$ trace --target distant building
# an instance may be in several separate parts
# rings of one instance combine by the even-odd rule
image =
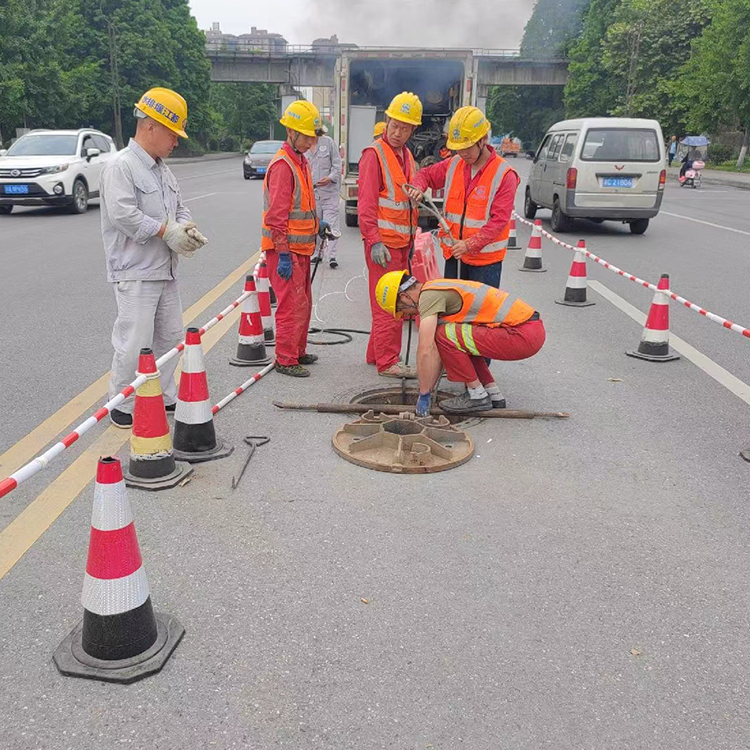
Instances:
[[[340,43],[336,34],[334,34],[329,38],[320,38],[313,40],[312,47],[314,51],[324,53],[337,53],[344,49],[356,48],[358,45],[345,43]]]
[[[211,29],[206,31],[207,49],[211,51],[227,51],[248,53],[252,52],[283,53],[287,51],[288,42],[281,34],[269,32],[264,29],[259,29],[253,26],[249,34],[236,35],[222,33],[219,22],[214,22]]]

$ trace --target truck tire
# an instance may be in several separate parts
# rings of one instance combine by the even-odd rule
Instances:
[[[649,218],[636,219],[630,222],[629,223],[631,233],[636,235],[640,235],[644,234],[647,229],[649,225]]]
[[[525,193],[524,208],[524,215],[526,219],[531,220],[535,219],[538,208],[538,206],[531,198],[530,189],[527,185]]]
[[[345,223],[347,227],[358,227],[358,218],[357,214],[345,213]]]
[[[556,195],[554,199],[551,220],[551,226],[554,232],[565,233],[570,231],[572,222],[569,218],[562,210],[559,199]]]

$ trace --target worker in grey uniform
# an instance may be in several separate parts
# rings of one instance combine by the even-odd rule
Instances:
[[[101,181],[101,227],[107,267],[107,280],[113,284],[118,312],[112,335],[114,351],[109,388],[110,400],[134,380],[141,348],[151,348],[157,358],[179,344],[183,337],[182,309],[177,280],[178,256],[190,257],[208,241],[197,229],[189,210],[184,204],[176,178],[164,162],[176,145],[179,137],[186,138],[187,106],[182,96],[168,89],[154,88],[145,93],[135,106],[136,132],[126,148],[119,152],[103,169]],[[161,367],[161,382],[167,411],[174,411],[177,398],[175,375],[178,356]],[[126,429],[132,426],[134,401],[131,396],[109,413],[114,426]]]
[[[319,222],[327,222],[335,235],[340,232],[339,217],[341,168],[341,159],[338,147],[332,138],[326,134],[327,130],[324,125],[316,131],[317,139],[316,144],[305,154],[310,166]],[[328,260],[331,268],[337,268],[337,249],[338,239],[331,239],[328,245]]]

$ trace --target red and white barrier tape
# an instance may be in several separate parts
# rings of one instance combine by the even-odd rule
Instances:
[[[271,363],[258,372],[211,408],[213,416],[214,415],[232,401],[240,395],[256,382],[264,376],[274,369],[274,363]]]
[[[541,234],[554,243],[560,246],[573,251],[583,251],[586,256],[605,268],[625,278],[656,292],[657,286],[618,268],[586,249],[577,247],[564,242],[542,228]],[[744,327],[707,310],[677,294],[669,290],[668,294],[671,299],[711,320],[716,323],[745,337],[750,338],[750,329]],[[533,228],[534,223],[523,218],[514,212],[515,219],[528,226]]]
[[[142,374],[129,385],[66,436],[41,455],[37,457],[0,482],[0,497],[7,495],[18,486],[45,468],[51,461],[62,453],[88,431],[102,420],[114,409],[135,392],[139,386],[146,382],[147,376]],[[241,296],[203,326],[200,330],[201,335],[212,328],[240,305],[252,292],[244,292]],[[160,357],[156,362],[158,368],[182,352],[185,346],[184,341]]]

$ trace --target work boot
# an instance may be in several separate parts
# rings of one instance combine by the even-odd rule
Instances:
[[[490,394],[493,409],[505,409],[507,405],[505,397],[500,394],[496,394],[494,395]]]
[[[338,267],[338,263],[337,260],[332,258],[329,262],[329,266],[331,269],[335,269]]]
[[[169,404],[165,405],[165,411],[168,413],[174,413],[176,410],[176,403],[172,403],[174,404]]]
[[[468,392],[464,392],[456,397],[442,401],[438,405],[444,412],[460,414],[485,411],[490,410],[494,407],[489,394],[480,399],[471,399]]]
[[[314,363],[318,361],[319,356],[314,354],[306,353],[298,358],[299,365],[309,365]]]
[[[278,373],[299,378],[305,378],[310,376],[310,371],[298,364],[290,365],[282,365],[276,361],[274,368]]]
[[[415,369],[399,362],[392,365],[386,369],[378,372],[378,375],[385,377],[402,379],[400,378],[413,379],[417,379],[417,373]]]
[[[113,409],[110,413],[110,419],[113,425],[122,429],[128,429],[132,428],[133,422],[133,416],[117,409]]]

